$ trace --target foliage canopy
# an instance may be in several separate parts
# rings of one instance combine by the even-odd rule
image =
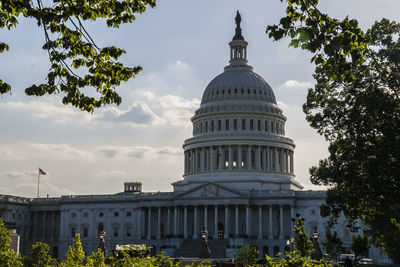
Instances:
[[[51,67],[47,76],[47,81],[41,84],[28,86],[25,90],[27,95],[42,96],[46,94],[64,93],[62,102],[92,113],[95,109],[107,104],[121,104],[121,98],[115,89],[122,81],[126,82],[140,72],[142,68],[138,66],[134,67],[127,67],[117,60],[126,52],[122,49],[114,46],[101,47],[96,44],[84,26],[84,21],[95,21],[100,20],[105,21],[108,27],[118,28],[121,24],[134,22],[135,14],[145,12],[147,6],[155,8],[156,0],[111,0],[105,1],[101,0],[81,1],[66,0],[62,1],[56,0],[49,1],[9,0],[1,0],[0,5],[0,29],[11,30],[17,26],[19,21],[23,17],[35,21],[39,27],[43,28],[45,39],[43,49],[47,50]],[[11,85],[0,79],[0,95],[11,91]],[[0,39],[0,53],[9,50],[9,46]],[[91,96],[89,92],[84,94],[84,88],[95,88],[97,97]]]
[[[318,0],[286,0],[286,16],[281,19],[278,25],[267,26],[267,32],[272,39],[279,40],[285,37],[291,38],[290,46],[305,49],[313,54],[311,60],[316,66],[314,76],[316,84],[309,90],[306,102],[303,107],[308,123],[329,141],[329,157],[310,169],[311,180],[314,184],[328,186],[326,205],[321,206],[321,215],[330,217],[331,226],[343,211],[354,231],[356,219],[361,219],[374,244],[383,247],[393,260],[400,263],[400,179],[400,122],[400,42],[398,38],[400,31],[400,24],[384,19],[375,23],[365,32],[358,25],[357,20],[346,18],[342,20],[332,18],[318,9]]]

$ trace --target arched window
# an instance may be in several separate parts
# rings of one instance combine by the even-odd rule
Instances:
[[[234,119],[234,130],[237,130],[237,119]]]
[[[242,119],[242,130],[245,130],[246,128],[246,126],[245,119]]]
[[[225,130],[228,131],[229,131],[229,119],[226,119],[225,124]]]
[[[274,123],[275,122],[271,121],[271,132],[274,133]]]
[[[221,120],[218,120],[218,131],[221,131],[222,125]]]
[[[212,119],[211,124],[211,131],[214,132],[214,122]]]
[[[206,121],[205,124],[205,132],[208,132],[208,121]]]
[[[104,227],[103,223],[99,223],[98,226],[98,233],[99,233],[104,231]]]
[[[250,119],[250,130],[253,130],[254,128],[253,123],[253,119]]]

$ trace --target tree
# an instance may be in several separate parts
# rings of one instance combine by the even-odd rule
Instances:
[[[87,258],[86,262],[85,267],[106,267],[104,254],[99,248],[98,250],[95,254],[93,251],[89,258]]]
[[[303,106],[307,121],[329,142],[329,157],[310,169],[311,180],[314,184],[328,186],[326,203],[321,208],[321,216],[330,216],[330,227],[336,222],[342,211],[350,223],[351,229],[356,230],[355,223],[359,218],[363,223],[374,244],[382,247],[395,262],[400,262],[400,181],[400,173],[400,100],[400,43],[398,38],[400,24],[383,19],[375,23],[366,31],[359,29],[357,21],[347,17],[342,20],[335,19],[317,9],[318,0],[284,0],[287,4],[286,16],[281,19],[279,24],[267,26],[267,32],[271,38],[278,40],[287,36],[291,38],[290,46],[306,49],[313,54],[311,60],[316,66],[314,76],[315,86],[308,91],[307,101]]]
[[[45,243],[39,242],[37,242],[31,246],[30,254],[25,261],[24,266],[31,267],[39,267],[56,266],[57,263],[56,260],[51,257],[49,253],[49,246]]]
[[[5,0],[0,2],[0,29],[5,29],[11,30],[18,25],[18,21],[24,17],[32,20],[43,29],[45,40],[43,47],[48,53],[50,64],[50,70],[44,83],[27,87],[24,92],[28,95],[42,96],[46,94],[64,93],[62,103],[70,104],[82,110],[93,112],[94,109],[107,104],[121,104],[121,98],[115,89],[122,81],[126,82],[143,69],[139,66],[133,67],[125,67],[118,59],[126,51],[115,46],[99,47],[84,27],[84,21],[95,21],[99,19],[105,20],[107,26],[117,28],[124,23],[131,23],[135,18],[135,13],[143,13],[147,6],[155,7],[156,0],[110,0],[74,1],[70,0],[60,1],[53,0],[51,1]],[[0,79],[0,95],[11,91],[11,85]],[[9,46],[0,40],[0,54],[8,50]],[[93,87],[97,93],[97,98],[90,95]],[[87,93],[82,92],[85,88]]]
[[[0,217],[0,266],[5,267],[17,267],[22,266],[22,263],[13,250],[11,250],[10,242],[11,240],[9,234],[9,232],[4,223],[2,219]]]
[[[80,235],[76,233],[75,239],[74,237],[73,243],[69,248],[64,261],[64,265],[67,266],[74,266],[78,267],[79,266],[83,266],[83,262],[85,258],[85,252],[84,252],[81,244]]]
[[[309,257],[313,251],[313,244],[305,230],[304,223],[304,218],[300,217],[299,217],[297,221],[297,224],[295,225],[293,230],[295,234],[295,238],[294,247],[296,254],[297,254],[301,257]]]
[[[328,227],[326,230],[326,242],[324,243],[323,244],[325,248],[326,252],[331,258],[336,259],[337,259],[340,254],[343,253],[344,250],[343,243],[339,238],[337,235],[337,233],[335,230],[332,234]]]
[[[256,247],[250,247],[246,242],[243,248],[240,248],[239,253],[235,253],[234,255],[235,261],[241,262],[240,263],[240,265],[243,266],[253,266],[256,264],[259,252]]]
[[[356,258],[360,257],[358,256],[363,256],[368,257],[369,253],[369,245],[368,236],[364,235],[355,235],[353,236],[352,237],[351,249],[354,253]]]

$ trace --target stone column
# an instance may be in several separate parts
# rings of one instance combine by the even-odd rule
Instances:
[[[214,210],[214,239],[218,239],[218,207],[219,206],[215,205]]]
[[[55,232],[54,234],[55,230],[55,212],[52,212],[51,225],[51,231],[50,236],[51,240],[54,240],[55,238]],[[26,238],[26,236],[23,237]]]
[[[242,154],[241,145],[238,145],[238,162],[239,166],[238,164],[238,169],[241,170],[242,168]]]
[[[179,207],[175,206],[174,209],[174,234],[173,232],[175,238],[177,235],[177,225],[178,227],[177,222],[177,212],[178,214],[177,209]]]
[[[219,164],[218,169],[221,170],[222,170],[224,162],[223,164],[223,154],[222,147],[220,146],[218,146],[218,153],[216,154],[217,156],[217,161],[219,161]]]
[[[187,239],[188,238],[187,229],[187,206],[184,206],[184,239]]]
[[[257,170],[261,170],[261,151],[260,146],[257,146],[257,153],[256,157],[257,163],[256,162],[257,166]]]
[[[294,174],[294,153],[295,152],[291,151],[291,155],[290,160],[291,169],[290,173],[293,174]]]
[[[248,204],[246,207],[246,234],[249,238],[250,236],[250,208]]]
[[[275,154],[275,171],[277,171],[278,173],[279,169],[279,157],[278,148],[276,147],[274,148]]]
[[[258,218],[259,216],[258,220],[259,218],[258,225],[259,223],[258,239],[262,239],[263,238],[262,227],[262,205],[259,205],[259,214]]]
[[[204,206],[204,228],[207,229],[208,227],[208,217],[207,210],[207,206]]]
[[[158,213],[157,215],[158,219],[157,223],[158,221],[157,230],[157,239],[160,240],[161,238],[161,207],[158,207]]]
[[[266,151],[267,156],[266,157],[266,170],[270,170],[272,169],[271,167],[272,163],[271,158],[271,153],[270,148],[271,147],[267,146]]]
[[[148,210],[148,229],[147,236],[147,240],[150,240],[151,238],[151,207],[149,207]]]
[[[204,147],[202,148],[200,148],[200,171],[204,171],[205,169],[205,158],[204,160],[205,155],[205,151]]]
[[[252,163],[251,165],[252,160],[251,155],[251,145],[249,145],[248,148],[247,153],[248,151],[247,160],[247,165],[248,163],[247,169],[250,170],[251,170],[252,166],[251,167]]]
[[[233,162],[232,149],[232,145],[229,145],[229,151],[228,149],[229,153],[228,151],[229,155],[229,159],[228,168],[230,171],[232,168]]]
[[[280,228],[279,239],[283,239],[284,235],[283,234],[283,207],[284,206],[280,205]]]
[[[281,158],[281,161],[280,172],[284,172],[284,149],[281,149],[281,156],[280,154]]]
[[[171,234],[170,233],[170,207],[167,206],[166,208],[167,210],[167,220],[165,226],[166,224],[165,230],[166,228],[165,233],[167,235]]]
[[[197,239],[198,237],[198,210],[197,206],[194,206],[194,232],[193,230],[194,234],[193,239]]]
[[[237,204],[235,207],[235,236],[238,237],[239,235],[239,207]]]
[[[141,212],[141,208],[139,208],[141,207],[137,208],[138,216],[138,226],[137,228],[138,232],[138,236],[139,238],[137,239],[141,239],[142,235],[142,231],[141,231],[142,226],[141,222],[142,222],[141,214],[142,216]]]
[[[228,239],[229,237],[229,231],[230,229],[228,225],[229,223],[229,206],[226,205],[225,208],[225,215],[224,213],[225,218],[224,235],[224,239]]]
[[[273,211],[272,213],[273,209],[272,211],[272,205],[270,205],[269,208],[269,239],[272,240],[273,238],[273,232],[272,217]]]

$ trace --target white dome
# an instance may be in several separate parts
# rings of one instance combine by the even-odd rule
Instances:
[[[275,96],[271,87],[261,76],[254,72],[253,72],[251,67],[247,66],[246,67],[226,68],[224,72],[214,78],[208,85],[203,94],[202,100],[202,104],[217,100],[230,99],[252,99],[270,102],[276,104]]]
[[[255,190],[277,190],[300,189],[304,187],[295,179],[294,170],[294,142],[285,136],[285,126],[286,118],[278,106],[271,86],[247,64],[247,43],[241,35],[241,29],[237,27],[235,36],[230,43],[230,58],[229,65],[224,68],[224,72],[215,77],[208,85],[203,94],[201,104],[192,118],[193,128],[193,137],[186,139],[183,145],[184,151],[184,180],[173,183],[174,191],[187,191],[205,183],[217,183],[234,190],[242,191]]]

